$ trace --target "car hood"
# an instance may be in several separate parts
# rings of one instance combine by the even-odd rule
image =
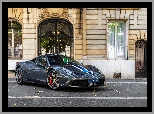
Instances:
[[[69,78],[71,77],[74,78],[91,78],[89,79],[94,78],[100,78],[100,75],[93,72],[89,70],[88,70],[82,66],[76,65],[63,65],[65,66],[61,66],[57,71],[62,75]]]
[[[82,66],[76,65],[68,65],[64,66],[64,69],[68,70],[72,73],[79,75],[89,74],[93,74],[93,72],[88,70]]]

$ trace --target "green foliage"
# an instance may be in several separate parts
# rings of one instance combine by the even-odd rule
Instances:
[[[55,45],[55,43],[58,43],[55,39],[52,38],[55,36],[50,35],[50,38],[49,35],[44,36],[46,37],[41,38],[41,47],[45,49],[47,54],[49,51],[49,50],[53,49],[53,48]],[[71,45],[71,41],[70,38],[67,38],[69,37],[62,32],[60,32],[57,36],[58,40],[59,38],[59,52],[63,50],[64,52],[65,45]]]
[[[22,31],[22,26],[19,22],[15,21],[10,22],[9,20],[8,23],[8,42],[10,46],[12,43],[12,33],[9,32],[12,32],[12,28],[14,32],[14,46],[17,46],[17,44],[22,44],[22,33],[21,29]]]
[[[22,44],[22,33],[21,29],[13,29],[14,32],[14,46],[17,46],[17,44]],[[12,29],[8,29],[8,42],[11,47],[12,41],[12,32],[11,34],[12,30]]]
[[[108,23],[108,32],[112,33],[113,32],[115,31],[115,23],[111,22],[113,23]]]
[[[51,48],[52,50],[52,40],[54,39],[46,36],[45,37],[41,39],[41,47],[45,49],[46,49],[46,53],[48,53]]]
[[[22,26],[19,22],[15,21],[11,21],[13,22],[8,21],[8,29],[22,29]]]
[[[108,23],[108,32],[111,33],[115,33],[115,27],[117,27],[117,33],[116,34],[118,39],[121,40],[121,36],[117,34],[120,33],[120,29],[122,25],[122,23],[118,23],[117,21],[117,23],[113,22],[109,22],[111,23]],[[117,25],[118,26],[115,25],[116,23]]]

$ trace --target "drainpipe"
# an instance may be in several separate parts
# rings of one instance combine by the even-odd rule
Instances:
[[[80,25],[79,34],[81,34],[81,28],[82,22],[81,24],[82,20],[82,14],[83,8],[80,8]]]
[[[12,51],[11,49],[12,53],[12,58],[14,58],[14,29],[12,29]]]

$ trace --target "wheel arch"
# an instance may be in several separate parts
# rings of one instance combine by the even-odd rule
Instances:
[[[49,67],[47,74],[48,74],[53,71],[55,70],[51,67],[50,69]]]

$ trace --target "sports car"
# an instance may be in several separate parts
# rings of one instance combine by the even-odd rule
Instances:
[[[64,55],[54,54],[43,54],[45,55],[41,55],[31,60],[22,62],[17,62],[16,65],[15,72],[16,80],[18,84],[31,83],[35,83],[39,84],[48,85],[50,88],[55,90],[62,87],[95,87],[104,86],[105,78],[104,74],[97,68],[95,66],[89,65],[84,65],[81,63],[72,58],[68,57]]]

